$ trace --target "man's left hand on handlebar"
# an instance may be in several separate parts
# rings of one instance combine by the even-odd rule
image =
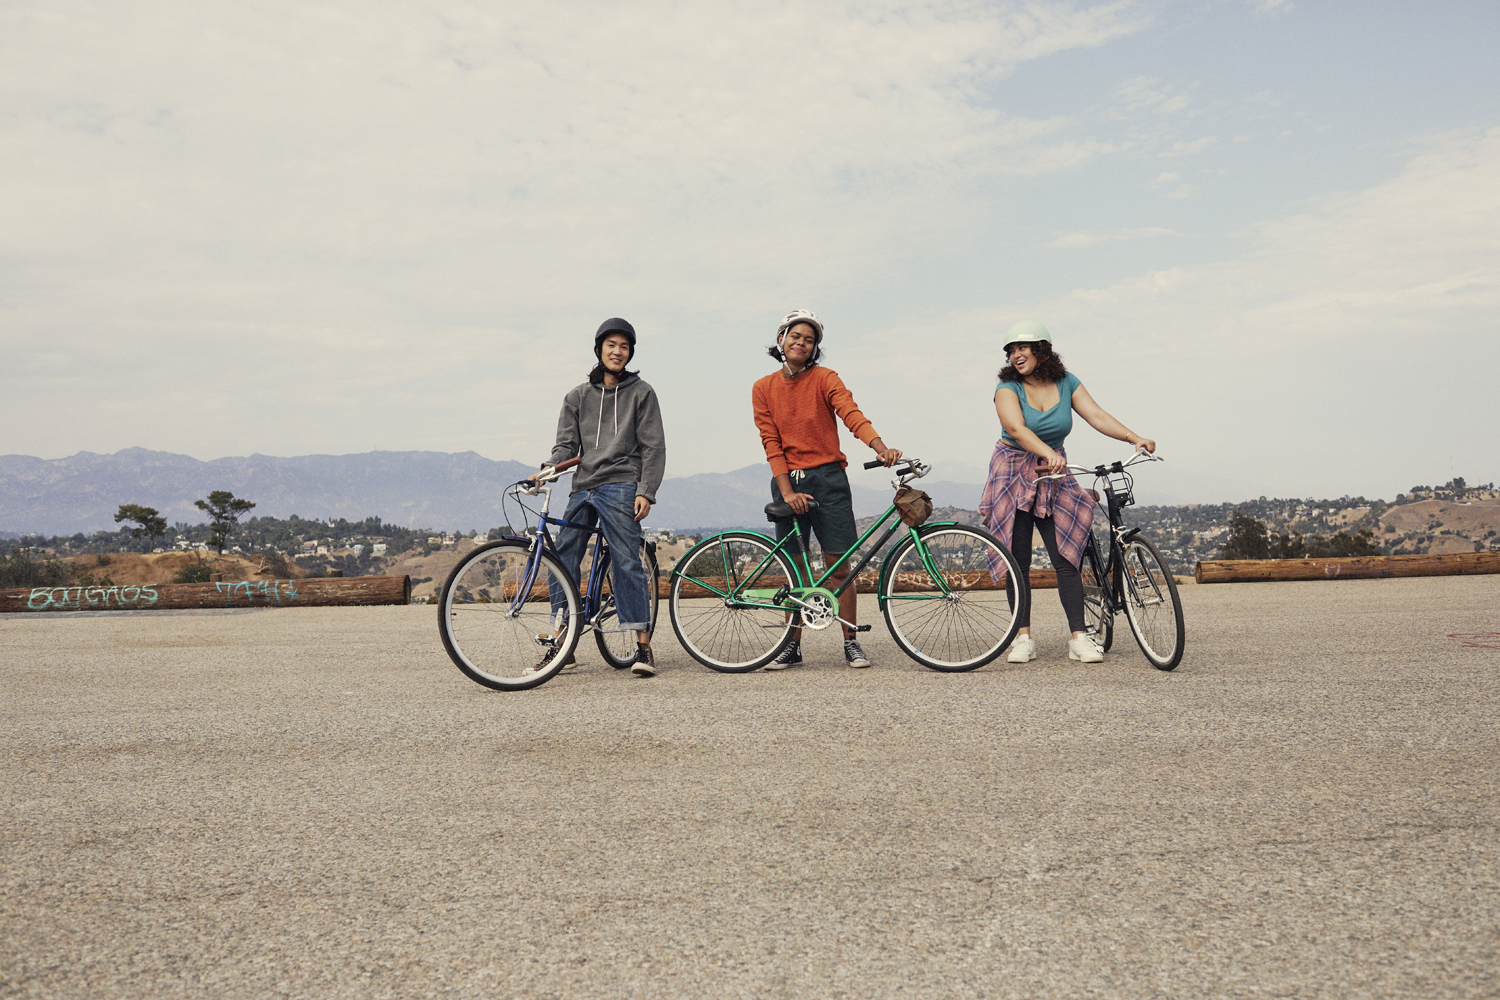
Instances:
[[[886,467],[891,467],[902,458],[902,450],[886,447],[880,438],[876,438],[871,445],[877,453],[877,459]]]

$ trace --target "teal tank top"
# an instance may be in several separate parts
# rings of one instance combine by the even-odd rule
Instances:
[[[1072,413],[1071,398],[1075,389],[1081,386],[1081,381],[1070,371],[1057,384],[1060,398],[1056,405],[1045,411],[1037,410],[1029,404],[1022,383],[999,381],[995,391],[1006,389],[1016,394],[1020,403],[1026,427],[1034,433],[1049,447],[1055,450],[1062,446],[1072,427]],[[1002,428],[1002,439],[1012,447],[1020,447]]]

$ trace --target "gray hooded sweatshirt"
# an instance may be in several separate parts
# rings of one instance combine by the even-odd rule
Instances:
[[[665,469],[665,439],[658,402],[652,387],[633,374],[626,375],[614,387],[584,383],[567,392],[558,421],[556,442],[548,464],[554,465],[578,455],[583,457],[573,477],[572,492],[615,483],[634,483],[636,494],[654,503]]]

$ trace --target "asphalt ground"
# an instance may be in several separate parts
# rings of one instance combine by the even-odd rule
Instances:
[[[846,669],[831,631],[809,637],[805,668],[720,676],[691,662],[666,630],[656,640],[661,676],[645,681],[612,671],[589,649],[580,670],[527,693],[495,693],[467,681],[442,653],[432,607],[270,610],[243,614],[16,616],[1,620],[0,995],[28,997],[1405,997],[1497,996],[1500,637],[1453,639],[1500,631],[1500,577],[1184,586],[1189,652],[1176,673],[1151,670],[1119,621],[1115,649],[1101,666],[1069,663],[1055,591],[1037,594],[1040,660],[945,676],[905,659],[866,606],[873,669]]]

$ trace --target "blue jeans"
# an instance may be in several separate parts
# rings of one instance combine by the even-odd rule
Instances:
[[[610,626],[611,630],[634,630],[644,632],[650,631],[648,585],[640,553],[644,538],[640,523],[634,520],[635,483],[616,483],[571,493],[564,516],[566,521],[591,526],[599,523],[610,550],[611,585],[615,600],[618,622]],[[560,559],[575,581],[580,580],[581,564],[591,536],[585,529],[559,528],[557,548]],[[549,595],[554,613],[566,606],[561,586],[549,578]]]

